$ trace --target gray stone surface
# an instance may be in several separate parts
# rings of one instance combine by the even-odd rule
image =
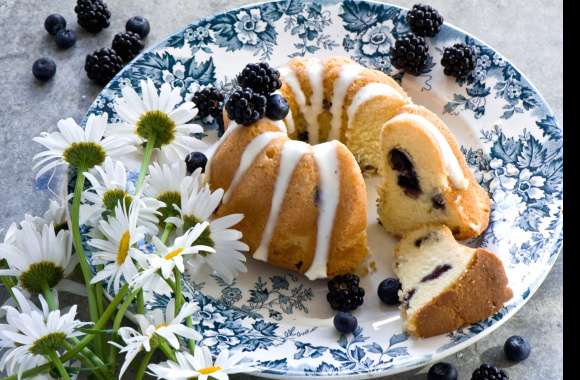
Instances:
[[[199,18],[254,1],[242,0],[229,1],[223,0],[107,0],[113,14],[111,27],[96,36],[89,35],[78,28],[75,21],[73,0],[50,1],[28,0],[0,0],[0,97],[2,104],[0,111],[0,229],[21,218],[25,212],[39,213],[43,210],[46,200],[33,190],[33,178],[31,170],[31,157],[40,150],[30,139],[45,130],[53,130],[60,118],[69,116],[79,120],[100,89],[86,80],[83,69],[84,56],[95,49],[109,45],[114,34],[124,28],[125,21],[133,15],[141,14],[149,18],[153,29],[146,43],[150,46],[183,25]],[[465,0],[432,0],[428,2],[440,10],[447,21],[477,36],[500,51],[524,72],[538,88],[554,111],[558,120],[562,120],[563,99],[562,62],[562,1],[526,0],[503,0],[489,1]],[[447,359],[459,367],[460,379],[469,379],[472,370],[485,360],[506,367],[512,379],[563,379],[562,280],[563,259],[561,255],[544,284],[521,311],[497,331],[464,351]],[[55,12],[63,14],[79,35],[75,48],[60,52],[43,28],[44,17]],[[523,364],[510,366],[501,359],[501,347],[505,339],[515,333],[529,338],[533,348],[532,356]],[[50,56],[58,63],[56,78],[45,84],[38,84],[31,75],[31,67],[34,60],[41,56]],[[425,378],[426,369],[392,377],[397,380]],[[415,2],[411,0],[391,0],[400,5],[409,7]],[[252,376],[239,376],[238,379],[249,380]]]

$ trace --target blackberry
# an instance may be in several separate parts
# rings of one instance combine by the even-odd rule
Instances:
[[[108,83],[123,67],[123,62],[121,57],[114,51],[108,48],[102,48],[86,56],[85,64],[85,68],[88,78],[99,84],[104,85]]]
[[[205,172],[205,168],[208,160],[206,156],[201,152],[191,152],[186,156],[185,161],[187,169],[188,174],[192,174],[196,169],[201,168],[202,173]]]
[[[359,286],[359,277],[353,274],[348,274],[344,275],[340,275],[335,277],[328,282],[328,288],[329,292],[327,295],[327,299],[331,307],[335,310],[346,312],[354,310],[363,304],[365,292],[364,289]]]
[[[280,75],[279,71],[273,68],[268,63],[263,62],[256,64],[248,64],[238,76],[237,78],[238,84],[242,87],[246,87],[250,88],[255,92],[267,95],[273,92],[281,87]]]
[[[40,58],[34,62],[32,68],[32,72],[36,79],[43,82],[47,81],[55,75],[56,71],[56,65],[54,61],[49,58],[44,57]]]
[[[51,14],[45,19],[44,26],[47,32],[52,35],[56,35],[58,31],[66,28],[66,21],[64,17],[62,15],[58,14]]]
[[[410,34],[407,34],[396,40],[395,45],[390,51],[392,65],[413,75],[420,75],[425,68],[430,58],[428,51],[428,46],[424,38]]]
[[[415,4],[407,14],[407,21],[413,33],[419,36],[428,37],[434,37],[440,30],[443,23],[443,18],[436,9],[428,5],[422,4]]]
[[[142,39],[146,38],[150,31],[150,26],[149,21],[145,18],[141,16],[134,16],[128,20],[125,27],[126,31],[133,32],[139,34]]]
[[[111,14],[106,5],[102,0],[77,0],[77,3],[74,9],[77,16],[77,21],[80,26],[90,33],[97,33],[110,25],[109,21]]]
[[[240,89],[233,92],[228,99],[225,106],[229,118],[242,125],[249,125],[257,121],[263,117],[265,113],[267,100],[265,96],[255,92],[248,88]]]
[[[223,114],[223,105],[224,97],[223,93],[214,87],[209,87],[196,92],[192,97],[192,101],[196,106],[198,110],[198,116],[202,118],[206,117],[210,115],[215,118],[221,118]]]
[[[464,78],[472,71],[473,71],[476,65],[476,61],[474,52],[472,48],[462,43],[457,43],[450,47],[446,47],[444,51],[441,63],[444,68],[445,75],[452,76],[459,79]]]
[[[115,52],[126,62],[128,62],[135,58],[144,47],[144,45],[140,37],[137,33],[131,32],[120,32],[115,35],[112,43],[112,47]]]
[[[482,364],[479,368],[474,371],[472,375],[471,380],[509,380],[508,375],[504,371],[493,366],[488,364]]]

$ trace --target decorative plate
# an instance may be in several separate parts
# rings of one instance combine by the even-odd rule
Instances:
[[[404,9],[389,4],[348,0],[309,1],[285,0],[243,7],[192,23],[137,58],[115,77],[97,98],[88,113],[108,112],[111,123],[118,120],[112,106],[122,87],[131,83],[136,89],[140,79],[151,78],[159,85],[165,82],[181,87],[183,95],[189,96],[201,87],[213,84],[227,89],[232,86],[231,80],[248,62],[265,61],[282,66],[290,57],[348,55],[366,66],[384,71],[396,78],[415,101],[438,113],[456,135],[469,164],[493,199],[490,227],[478,240],[469,243],[489,248],[500,256],[506,267],[514,297],[498,314],[484,321],[449,334],[422,340],[404,334],[398,308],[383,306],[375,295],[379,281],[391,275],[392,248],[395,242],[378,224],[374,207],[369,210],[369,244],[377,258],[378,270],[361,281],[367,292],[365,305],[355,312],[360,326],[353,335],[340,336],[332,326],[332,312],[325,298],[326,282],[311,282],[304,277],[248,259],[248,272],[229,284],[207,272],[188,279],[186,295],[200,304],[202,343],[216,352],[222,348],[241,351],[258,366],[260,376],[276,378],[364,378],[390,375],[424,365],[465,348],[493,331],[514,314],[539,287],[556,259],[562,245],[562,185],[563,179],[562,132],[548,106],[536,89],[517,68],[489,46],[457,28],[446,24],[439,35],[430,41],[433,60],[419,77],[405,75],[391,66],[388,52],[396,37],[408,31]],[[443,47],[462,41],[473,46],[478,55],[476,68],[466,81],[457,81],[444,76],[440,63]],[[208,141],[216,141],[217,125],[210,120],[199,120],[204,125]],[[153,293],[146,300],[149,308],[164,307],[167,300]],[[370,205],[375,204],[375,179],[367,181]]]

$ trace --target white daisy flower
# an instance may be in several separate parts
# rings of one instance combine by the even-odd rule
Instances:
[[[184,257],[196,254],[201,251],[213,253],[214,249],[208,246],[199,244],[194,245],[196,241],[201,240],[202,234],[206,231],[209,224],[207,221],[196,225],[188,230],[181,236],[177,237],[171,246],[166,246],[161,240],[154,236],[152,238],[152,242],[156,249],[155,253],[146,256],[146,260],[145,269],[138,274],[134,279],[133,286],[138,288],[140,287],[145,290],[167,295],[171,294],[171,288],[167,285],[163,279],[170,279],[174,280],[173,269],[177,268],[182,274],[185,270],[184,261]]]
[[[85,173],[85,177],[91,183],[91,187],[83,193],[84,200],[89,202],[81,205],[81,222],[95,221],[106,211],[113,212],[120,201],[124,201],[130,204],[137,198],[142,204],[140,209],[138,223],[146,227],[156,235],[158,231],[158,209],[164,206],[164,203],[153,198],[134,195],[134,185],[128,179],[126,167],[121,161],[115,161],[107,157],[102,165],[94,167],[90,172]]]
[[[156,199],[166,205],[159,210],[162,215],[159,219],[164,222],[169,217],[178,215],[175,206],[181,205],[181,190],[182,182],[190,183],[191,181],[187,175],[186,165],[184,160],[175,161],[171,164],[163,164],[161,165],[156,162],[149,166],[149,174],[146,178],[143,191],[145,196]]]
[[[139,271],[136,264],[144,263],[146,255],[137,248],[137,243],[144,239],[145,235],[150,232],[144,225],[137,225],[141,204],[134,202],[130,205],[128,213],[123,203],[119,202],[115,209],[115,216],[111,216],[106,220],[101,220],[98,229],[105,239],[95,238],[89,240],[88,244],[96,249],[92,256],[92,264],[97,265],[104,265],[103,269],[99,270],[92,279],[90,283],[96,283],[103,280],[108,279],[107,287],[109,291],[113,289],[115,293],[119,292],[121,277],[129,283]]]
[[[121,368],[119,378],[122,378],[123,374],[138,353],[144,350],[148,352],[151,350],[151,341],[157,336],[163,338],[175,349],[179,349],[180,345],[178,336],[188,339],[198,340],[202,338],[200,334],[194,329],[183,324],[184,320],[196,310],[197,306],[193,303],[183,304],[179,312],[175,317],[175,300],[171,299],[168,303],[164,312],[160,309],[149,310],[146,315],[135,315],[140,332],[130,327],[121,327],[118,331],[119,335],[125,343],[124,347],[110,341],[110,343],[120,348],[120,353],[126,353],[125,360]]]
[[[10,305],[2,307],[6,312],[6,324],[0,324],[0,346],[6,349],[0,361],[0,371],[5,371],[10,374],[21,374],[24,370],[46,363],[45,355],[59,351],[67,339],[83,335],[78,329],[88,324],[76,320],[76,305],[72,306],[68,312],[62,315],[60,310],[49,311],[49,307],[43,297],[39,296],[42,308],[40,309],[26,299],[17,288],[13,288],[14,295],[17,299],[20,311]]]
[[[243,214],[232,214],[211,221],[207,229],[202,236],[204,238],[197,242],[213,248],[215,252],[204,251],[200,251],[198,255],[193,256],[188,262],[188,267],[194,275],[200,267],[200,263],[206,263],[222,278],[229,283],[236,277],[238,273],[247,271],[245,264],[246,258],[243,252],[249,251],[249,247],[241,241],[242,235],[240,231],[230,228],[240,222],[243,218]]]
[[[61,230],[56,234],[54,224],[44,225],[39,229],[36,224],[26,220],[20,223],[21,228],[11,227],[8,233],[4,243],[0,244],[0,258],[5,259],[8,265],[8,269],[0,269],[0,276],[16,276],[21,287],[32,293],[41,293],[44,285],[53,288],[60,284],[74,269],[78,261],[77,257],[72,255],[72,241],[69,230]]]
[[[147,367],[151,372],[150,374],[154,376],[158,379],[177,380],[187,380],[193,378],[200,380],[206,380],[210,378],[221,380],[228,380],[230,374],[254,372],[256,370],[251,367],[249,363],[241,363],[242,357],[237,355],[230,355],[229,350],[222,350],[214,362],[209,349],[198,345],[195,347],[194,356],[186,352],[177,352],[176,355],[177,362],[172,361],[168,361],[158,364],[151,364]]]
[[[111,130],[112,135],[118,136],[129,137],[135,146],[140,146],[146,142],[154,139],[154,147],[171,160],[183,161],[189,152],[205,148],[206,144],[191,135],[203,132],[203,128],[199,125],[189,123],[197,114],[194,104],[189,101],[183,102],[179,87],[173,88],[169,83],[164,83],[158,91],[152,80],[148,78],[140,83],[142,97],[141,98],[131,86],[122,87],[122,97],[116,100],[115,109],[119,116],[127,124],[114,126]]]
[[[37,178],[52,169],[62,165],[69,165],[86,170],[102,163],[107,156],[117,157],[129,154],[137,149],[127,142],[127,138],[103,137],[108,127],[108,114],[104,113],[98,116],[91,114],[88,118],[84,129],[71,118],[60,120],[57,125],[59,131],[50,133],[43,132],[32,140],[47,148],[47,150],[37,154],[34,158],[36,162],[33,167],[34,171],[38,169]]]
[[[53,223],[57,232],[63,229],[68,229],[68,216],[66,204],[67,203],[56,200],[53,199],[49,201],[49,206],[48,210],[44,213],[42,217],[36,216],[32,216],[28,214],[25,215],[25,220],[31,221],[35,224],[41,229],[43,225]]]

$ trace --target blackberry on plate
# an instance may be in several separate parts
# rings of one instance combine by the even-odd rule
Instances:
[[[262,94],[256,93],[249,88],[245,88],[234,91],[227,100],[225,107],[229,118],[240,124],[247,126],[259,120],[265,115],[267,98]]]
[[[398,293],[401,288],[401,284],[399,280],[395,278],[387,278],[380,283],[377,292],[378,296],[381,300],[385,304],[393,306],[394,305],[398,305],[400,302],[399,298]]]
[[[458,380],[458,373],[456,368],[452,364],[444,362],[440,362],[433,365],[429,370],[427,374],[427,380]]]
[[[106,84],[123,68],[123,62],[121,57],[113,50],[109,48],[102,48],[86,56],[85,64],[85,68],[88,78],[102,85]]]
[[[54,61],[49,58],[43,57],[35,61],[32,67],[32,72],[36,79],[42,81],[46,81],[50,79],[55,75],[56,71],[56,65]]]
[[[524,360],[528,358],[531,351],[531,347],[525,338],[515,335],[517,336],[512,336],[507,339],[504,345],[504,352],[507,359],[513,362],[519,362]]]
[[[150,31],[150,25],[147,19],[141,16],[134,16],[128,20],[125,27],[126,31],[133,32],[139,34],[142,39],[146,38]]]
[[[420,75],[425,68],[429,60],[430,56],[428,52],[428,46],[424,38],[410,34],[407,34],[396,40],[395,45],[390,51],[392,64],[398,69],[400,69],[413,75]]]
[[[338,331],[344,334],[353,333],[356,329],[358,325],[358,321],[357,321],[356,317],[349,313],[340,311],[338,311],[333,320],[333,324]]]
[[[222,118],[223,112],[223,108],[224,94],[215,87],[209,87],[195,92],[192,98],[192,101],[196,106],[198,110],[198,116],[202,118],[206,117],[210,115],[215,118]]]
[[[140,37],[137,33],[131,32],[120,32],[115,35],[112,43],[112,47],[115,52],[126,62],[128,62],[135,58],[144,47],[144,45]]]
[[[452,76],[458,78],[464,78],[472,71],[473,71],[476,65],[476,61],[474,52],[472,48],[462,43],[457,43],[450,47],[445,47],[441,63],[444,68],[445,75]]]
[[[188,174],[192,174],[197,168],[202,168],[202,173],[205,172],[205,168],[208,161],[207,157],[201,152],[190,152],[186,157],[185,161],[187,169]]]
[[[77,16],[77,21],[80,26],[90,33],[97,33],[110,25],[109,21],[111,14],[106,4],[101,0],[77,0],[77,3],[74,9]]]
[[[58,47],[62,49],[67,49],[75,45],[76,41],[76,34],[73,30],[62,29],[57,32],[57,33],[55,37],[55,41]]]
[[[266,116],[271,119],[276,121],[279,120],[283,120],[287,115],[289,111],[289,106],[287,101],[282,95],[278,94],[272,94],[267,98]]]
[[[440,30],[441,26],[443,23],[443,18],[436,9],[428,5],[422,4],[415,4],[407,14],[407,21],[413,33],[419,36],[428,37],[434,37]]]
[[[47,32],[52,35],[56,35],[58,31],[66,28],[66,21],[64,17],[62,15],[58,14],[51,14],[45,19],[44,26]]]
[[[504,371],[493,366],[488,364],[482,364],[479,368],[474,371],[472,375],[471,380],[509,380],[508,375]]]
[[[268,63],[262,62],[257,64],[253,63],[247,65],[237,77],[238,84],[242,87],[246,87],[250,88],[255,92],[267,95],[273,92],[281,87],[280,75],[279,71],[273,68]]]
[[[328,282],[328,287],[327,300],[333,309],[345,312],[354,310],[363,304],[365,292],[359,285],[360,282],[359,277],[353,274],[347,274],[336,276]]]

